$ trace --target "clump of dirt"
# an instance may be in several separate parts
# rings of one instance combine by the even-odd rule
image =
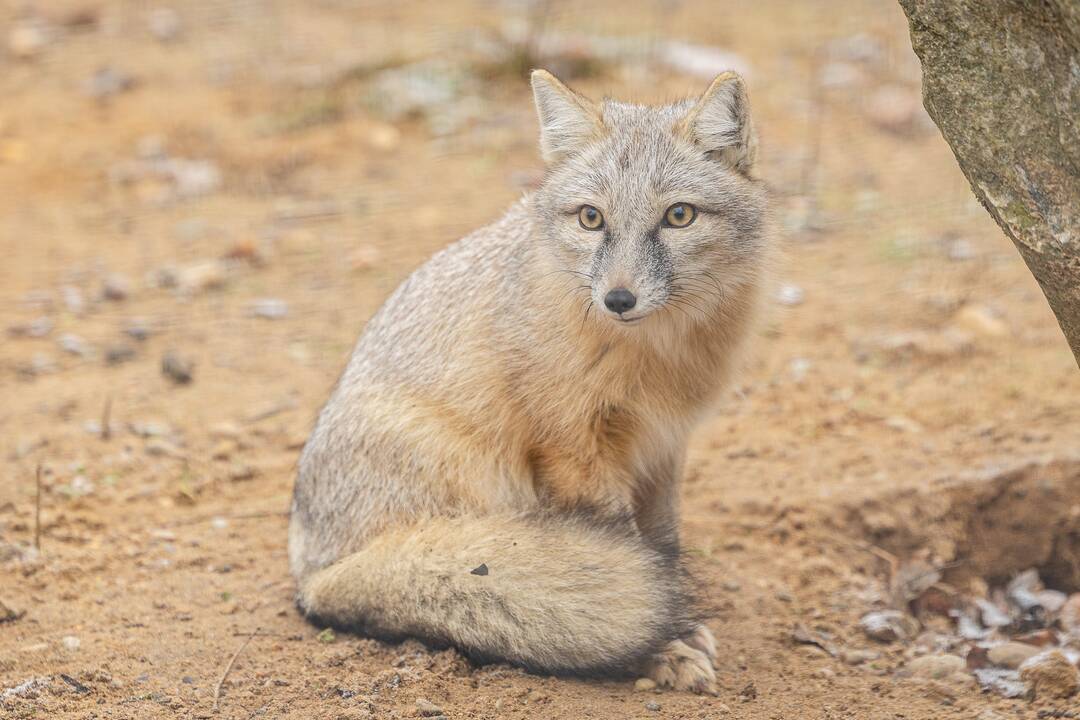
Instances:
[[[900,643],[906,661],[897,672],[898,677],[928,678],[963,685],[973,676],[983,690],[1008,698],[1070,698],[1080,689],[1080,562],[1080,458],[1027,463],[1002,471],[984,472],[938,483],[932,490],[907,489],[848,506],[845,520],[867,550],[883,560],[888,570],[882,598],[886,607],[875,607],[861,617],[858,625],[868,639],[884,644]]]
[[[851,533],[900,558],[926,554],[942,570],[944,580],[957,585],[980,578],[991,585],[1004,585],[1025,569],[1034,567],[1048,585],[1066,592],[1080,591],[1080,458],[1060,458],[1049,461],[1027,463],[1002,471],[990,471],[942,480],[929,489],[910,487],[847,507],[845,521]]]

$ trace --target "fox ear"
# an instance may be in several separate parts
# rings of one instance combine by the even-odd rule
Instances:
[[[742,78],[734,72],[726,72],[716,77],[704,94],[678,124],[677,129],[706,152],[709,157],[726,163],[742,174],[749,176],[753,169],[757,151],[757,139],[750,115],[749,104]]]
[[[553,164],[580,149],[590,140],[601,134],[602,125],[596,105],[570,89],[547,71],[537,69],[531,73],[531,83],[540,126],[540,143],[541,155],[546,163]]]

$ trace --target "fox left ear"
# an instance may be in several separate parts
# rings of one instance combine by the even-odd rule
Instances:
[[[734,72],[727,72],[717,76],[701,98],[678,124],[677,129],[693,142],[705,150],[707,156],[726,163],[742,174],[750,176],[756,159],[757,149],[757,138],[750,115],[748,98],[742,78]]]
[[[554,164],[578,151],[603,132],[598,110],[595,104],[570,89],[545,70],[537,69],[532,72],[531,81],[540,127],[540,143],[542,158],[549,164]]]

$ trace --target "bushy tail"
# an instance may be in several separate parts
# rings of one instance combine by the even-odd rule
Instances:
[[[364,549],[312,574],[301,583],[300,605],[314,622],[385,638],[415,637],[439,645],[452,645],[479,661],[508,661],[538,672],[557,674],[623,674],[671,640],[693,629],[684,575],[677,560],[650,549],[630,530],[587,517],[537,515],[440,518],[378,535]]]

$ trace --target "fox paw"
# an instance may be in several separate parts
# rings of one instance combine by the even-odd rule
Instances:
[[[682,640],[675,640],[668,644],[664,650],[652,656],[646,661],[643,674],[657,683],[659,687],[698,693],[715,694],[715,674],[711,658],[703,651],[691,646]],[[711,633],[708,639],[712,640]]]
[[[709,628],[701,623],[692,633],[680,639],[685,643],[692,648],[700,651],[705,654],[713,668],[717,668],[717,650],[715,637]]]

